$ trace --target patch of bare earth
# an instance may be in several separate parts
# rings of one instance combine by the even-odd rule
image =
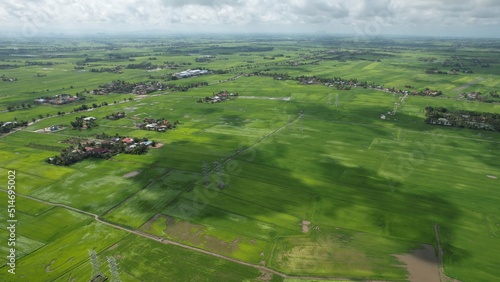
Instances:
[[[487,177],[493,179],[497,179],[497,177],[492,175],[487,175]]]
[[[217,238],[213,236],[205,234],[206,230],[206,226],[191,223],[183,221],[174,221],[172,222],[167,222],[164,232],[175,241],[184,242],[190,242],[187,244],[198,246],[203,246],[203,248],[222,254],[226,254],[227,255],[231,254],[239,249],[239,244],[242,240],[241,238],[237,238],[231,242],[224,241]]]
[[[122,176],[126,178],[131,178],[137,176],[139,174],[140,174],[141,171],[134,171],[129,173],[128,173]]]
[[[153,149],[158,149],[164,146],[164,144],[162,143],[156,143],[154,147],[149,147]]]
[[[260,270],[261,275],[259,276],[258,281],[271,281],[273,276],[273,274],[269,272],[262,270]]]
[[[116,249],[119,245],[119,243],[117,243],[115,244],[108,249],[108,250],[112,250]]]
[[[308,221],[303,220],[302,223],[302,232],[305,233],[309,232],[309,226],[311,223],[312,222]]]
[[[410,254],[402,255],[395,255],[401,262],[405,263],[409,274],[407,279],[412,282],[440,282],[439,262],[434,250],[434,247],[430,245],[423,245],[423,248],[415,250]]]

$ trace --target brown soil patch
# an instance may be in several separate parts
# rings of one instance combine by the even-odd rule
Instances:
[[[303,220],[302,223],[302,232],[305,233],[309,232],[309,226],[311,223],[311,222]]]
[[[155,147],[149,147],[153,149],[158,149],[164,146],[164,144],[162,143],[156,143]]]
[[[183,221],[171,221],[167,220],[166,227],[164,231],[170,238],[176,241],[183,242],[189,242],[190,245],[201,246],[206,249],[219,253],[224,254],[231,254],[239,249],[239,244],[242,240],[241,238],[237,238],[231,242],[224,241],[220,239],[210,235],[205,234],[206,228],[205,226],[191,223]]]
[[[487,177],[493,179],[497,179],[497,177],[492,175],[487,175]]]
[[[433,246],[429,245],[423,245],[423,249],[414,250],[411,254],[401,255],[395,255],[401,262],[405,263],[409,274],[408,277],[409,281],[414,282],[440,282],[440,276],[438,259],[436,256]]]
[[[115,244],[108,249],[108,250],[112,250],[116,249],[119,245],[119,243],[117,243]]]
[[[269,272],[262,270],[260,270],[261,275],[259,276],[258,281],[271,281],[273,277],[273,274]]]
[[[175,224],[175,219],[172,217],[168,216],[164,216],[166,219],[166,227],[171,226]]]
[[[129,173],[128,173],[122,176],[126,178],[131,178],[137,176],[139,174],[140,174],[141,171],[134,171]]]

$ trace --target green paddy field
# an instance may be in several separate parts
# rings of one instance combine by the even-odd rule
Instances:
[[[424,107],[429,106],[500,114],[500,103],[462,100],[459,94],[477,91],[485,94],[500,90],[500,64],[495,47],[461,39],[462,47],[450,52],[455,40],[393,39],[393,50],[380,42],[353,41],[348,38],[272,38],[266,41],[255,38],[166,38],[77,40],[56,39],[19,43],[0,41],[0,64],[17,64],[18,68],[2,69],[0,73],[19,80],[12,82],[0,81],[0,122],[28,120],[30,125],[0,137],[0,171],[2,186],[0,197],[0,223],[8,224],[7,171],[16,170],[16,275],[9,274],[7,241],[1,244],[0,281],[89,281],[94,274],[88,251],[97,251],[101,272],[111,278],[106,257],[116,258],[121,281],[408,281],[409,270],[395,255],[406,255],[426,244],[434,247],[436,258],[442,248],[442,275],[462,281],[495,281],[500,274],[497,264],[500,259],[500,191],[499,132],[455,128],[425,124]],[[67,105],[39,105],[8,112],[6,106],[30,103],[37,97],[89,91],[117,79],[129,82],[159,81],[175,72],[198,67],[226,72],[164,82],[181,86],[204,81],[209,85],[184,91],[157,91],[142,97],[132,94],[86,95],[87,100]],[[119,154],[108,160],[89,159],[67,167],[55,166],[44,161],[69,145],[63,142],[71,137],[92,138],[101,133],[152,139],[164,146],[149,149],[146,155]],[[260,73],[284,73],[294,76],[355,78],[387,88],[403,89],[406,85],[443,91],[442,97],[408,96],[395,115],[380,116],[392,110],[400,95],[357,86],[347,91],[319,84],[303,85],[296,80],[276,80]],[[451,69],[442,63],[451,58],[458,61],[489,60],[490,67],[468,66],[474,72],[455,75],[425,74],[426,68]],[[135,126],[136,120],[149,117],[180,121],[178,127],[165,133],[141,130]],[[88,130],[72,130],[69,124],[82,114],[97,117],[98,127]],[[147,61],[155,64],[178,63],[179,69],[126,69],[127,64]],[[198,99],[226,90],[240,96],[220,103],[197,103]],[[77,104],[109,104],[88,112],[72,113]],[[90,68],[124,66],[123,73],[89,72]],[[105,120],[105,115],[124,111],[128,117],[117,121]],[[78,71],[75,66],[86,58],[101,58]],[[63,130],[40,134],[40,129],[63,124]],[[199,63],[194,60],[205,55],[216,55],[212,62]],[[272,47],[271,51],[248,51],[247,46]],[[51,65],[25,65],[26,61],[51,62]],[[9,230],[1,228],[0,236],[9,238]],[[130,59],[115,59],[109,54],[120,54]],[[433,62],[418,60],[423,57],[436,57]],[[440,246],[436,238],[435,226],[439,226]],[[221,40],[216,49],[212,43]]]

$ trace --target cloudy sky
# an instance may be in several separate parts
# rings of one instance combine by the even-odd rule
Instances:
[[[97,33],[154,31],[177,32],[242,32],[303,32],[341,34],[356,34],[362,36],[374,36],[390,34],[445,36],[461,36],[500,37],[500,0],[303,0],[137,0],[0,0],[0,30],[4,35],[30,37],[52,32],[63,33],[83,32]]]

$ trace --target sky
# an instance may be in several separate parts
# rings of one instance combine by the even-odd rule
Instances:
[[[161,32],[166,34],[190,32],[199,33],[294,33],[351,34],[370,37],[389,35],[443,36],[458,37],[500,37],[500,0],[307,0],[138,0],[0,0],[0,32],[5,36],[26,38],[40,36],[50,33],[63,34],[84,33],[88,34],[107,33]]]

